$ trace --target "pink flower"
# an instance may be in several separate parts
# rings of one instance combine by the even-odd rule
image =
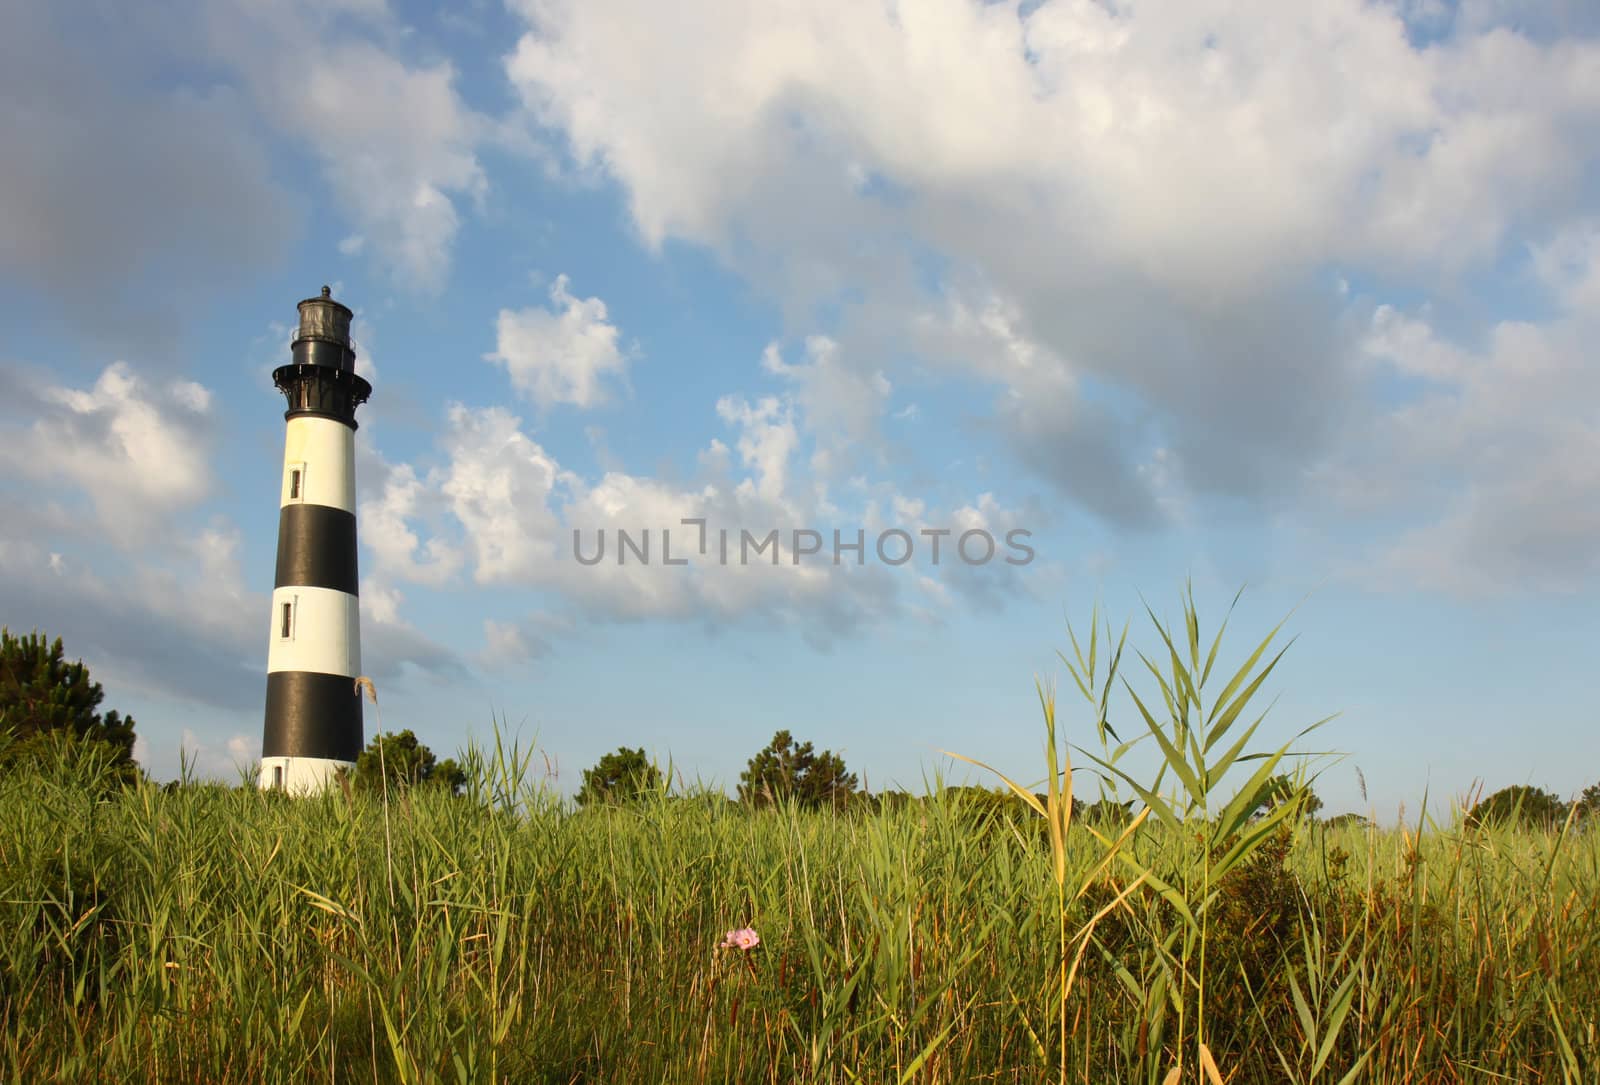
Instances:
[[[748,951],[760,943],[760,937],[753,928],[742,928],[727,932],[724,940],[721,944],[721,948],[735,948]]]

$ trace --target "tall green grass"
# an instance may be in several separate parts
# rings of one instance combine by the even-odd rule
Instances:
[[[1043,691],[1052,751],[1042,800],[1025,780],[1013,814],[979,817],[956,799],[870,804],[842,813],[744,809],[712,794],[662,795],[630,806],[573,812],[542,790],[526,748],[472,752],[468,797],[418,791],[379,799],[337,791],[310,800],[213,785],[98,791],[72,763],[0,777],[0,1064],[8,1081],[669,1082],[1480,1082],[1590,1082],[1600,1078],[1600,832],[1461,828],[1459,817],[1385,830],[1318,828],[1288,806],[1254,818],[1240,801],[1284,747],[1232,746],[1258,716],[1243,706],[1219,732],[1219,722],[1272,659],[1266,648],[1211,680],[1213,652],[1187,603],[1179,636],[1157,624],[1156,645],[1122,690],[1140,696],[1129,727],[1107,718],[1107,689],[1125,640],[1096,632],[1070,661],[1091,708],[1075,730]],[[1093,745],[1076,753],[1150,810],[1132,829],[1072,822],[1068,737]],[[1159,777],[1135,780],[1120,749],[1138,730],[1163,752]],[[762,938],[751,952],[718,948],[728,929],[750,925]]]

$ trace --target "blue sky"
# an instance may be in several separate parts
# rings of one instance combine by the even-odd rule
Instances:
[[[638,744],[700,779],[727,784],[779,727],[837,750],[874,786],[920,786],[954,748],[1031,779],[1042,736],[1033,680],[1068,681],[1054,654],[1098,600],[1140,647],[1155,644],[1140,598],[1171,619],[1190,580],[1209,629],[1246,584],[1227,642],[1237,663],[1283,615],[1299,639],[1271,681],[1270,740],[1338,712],[1308,747],[1342,751],[1318,784],[1330,807],[1379,813],[1522,782],[1570,794],[1600,778],[1600,737],[1590,685],[1600,533],[1600,174],[1600,22],[1583,3],[1328,1],[1315,18],[1265,2],[774,4],[757,20],[745,5],[512,0],[436,11],[374,0],[200,4],[181,16],[72,4],[13,9],[0,53],[0,137],[17,152],[0,167],[0,491],[0,622],[62,636],[139,725],[141,758],[159,778],[175,775],[182,747],[204,773],[226,776],[258,755],[283,421],[269,371],[285,360],[295,303],[328,283],[356,312],[359,361],[376,386],[358,432],[364,664],[379,686],[384,721],[448,752],[502,718],[549,754],[565,791],[608,749]],[[580,566],[571,533],[664,528],[695,515],[736,532],[781,529],[1031,531],[1031,564],[882,566]],[[1090,743],[1088,720],[1064,697],[1072,737]]]

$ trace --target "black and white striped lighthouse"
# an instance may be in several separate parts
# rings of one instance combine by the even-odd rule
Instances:
[[[319,297],[299,302],[299,327],[291,346],[292,362],[274,370],[273,380],[288,402],[268,672],[260,786],[299,792],[321,791],[339,768],[352,769],[363,744],[362,706],[355,684],[360,665],[354,450],[355,410],[370,396],[371,384],[354,372],[354,352],[350,344],[351,310],[332,299],[325,285]]]

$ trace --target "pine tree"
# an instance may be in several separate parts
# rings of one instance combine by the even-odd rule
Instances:
[[[138,768],[133,759],[134,720],[113,710],[102,715],[99,709],[105,694],[100,684],[90,679],[88,668],[82,661],[67,663],[61,638],[51,642],[36,631],[24,637],[13,636],[8,629],[0,629],[0,736],[4,736],[0,764],[14,764],[38,758],[56,744],[77,755],[90,753],[107,761],[116,777],[127,781],[137,777]]]
[[[381,791],[386,776],[391,787],[408,787],[426,785],[442,787],[457,795],[466,782],[465,773],[453,759],[438,760],[432,750],[420,741],[410,729],[399,732],[377,735],[358,756],[354,778],[355,787],[362,790]]]
[[[816,753],[810,741],[796,745],[789,730],[779,730],[770,744],[749,761],[746,771],[740,775],[739,797],[742,802],[754,805],[793,800],[804,806],[844,806],[855,792],[858,778],[847,770],[843,758],[827,750]]]
[[[1499,824],[1548,829],[1558,827],[1567,816],[1567,806],[1557,794],[1529,785],[1514,785],[1502,789],[1478,802],[1465,818],[1469,828]]]
[[[1577,802],[1579,809],[1579,816],[1585,818],[1600,818],[1600,783],[1596,783],[1584,789]]]
[[[620,746],[617,751],[604,755],[593,768],[584,771],[582,786],[575,799],[580,806],[604,803],[619,803],[635,799],[660,789],[662,782],[662,773],[648,758],[643,748],[635,749]]]

